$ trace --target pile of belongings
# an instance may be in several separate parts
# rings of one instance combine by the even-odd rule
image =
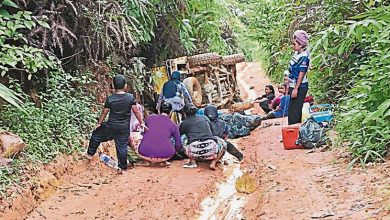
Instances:
[[[258,127],[261,123],[261,116],[257,115],[246,115],[238,113],[235,113],[225,114],[224,113],[220,115],[220,119],[224,121],[227,125],[229,128],[229,135],[228,133],[229,138],[236,138],[245,136],[249,135],[250,131],[251,131]]]

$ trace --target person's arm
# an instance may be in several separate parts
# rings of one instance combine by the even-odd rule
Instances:
[[[255,103],[259,103],[269,100],[267,98],[263,98],[261,99],[257,99],[253,102]]]
[[[187,89],[183,83],[181,83],[181,87],[183,94],[184,97],[187,98],[190,103],[192,103],[192,99],[190,94],[189,93]]]
[[[101,126],[101,125],[105,119],[110,109],[109,108],[105,108],[103,109],[97,124],[95,128],[96,129]]]
[[[254,103],[260,103],[268,100],[267,97],[267,96],[265,93],[263,96],[259,97],[254,100]]]
[[[142,115],[140,114],[142,114],[139,110],[136,105],[132,105],[132,110],[138,121],[141,127],[142,127],[147,131],[148,129],[142,119]]]
[[[163,93],[161,90],[161,93],[159,95],[156,108],[157,108],[158,113],[160,114],[160,107],[162,103],[163,99]]]
[[[291,94],[291,98],[296,98],[298,94],[298,88],[299,88],[306,73],[305,72],[301,72],[300,71],[299,76],[297,80],[297,82]]]
[[[277,109],[280,105],[281,99],[283,96],[284,95],[279,95],[279,96],[273,99],[269,107],[271,108],[269,109]]]
[[[229,131],[229,127],[225,124],[224,128],[223,137],[224,140],[227,140],[228,138]]]

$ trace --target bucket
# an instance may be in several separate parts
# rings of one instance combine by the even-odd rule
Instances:
[[[301,145],[297,145],[296,142],[298,138],[299,130],[301,125],[299,124],[293,124],[295,125],[290,125],[282,128],[282,135],[284,148],[287,150],[294,149],[301,149],[304,147]]]

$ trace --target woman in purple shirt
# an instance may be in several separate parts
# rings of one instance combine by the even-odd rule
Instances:
[[[138,147],[136,146],[135,147],[138,154],[141,158],[147,161],[146,165],[150,165],[150,163],[161,163],[164,165],[167,163],[164,163],[177,153],[182,147],[179,130],[178,126],[169,118],[169,115],[172,110],[171,104],[167,102],[163,102],[160,107],[160,115],[153,115],[149,116],[146,120],[146,125],[148,129],[144,134],[141,142]]]

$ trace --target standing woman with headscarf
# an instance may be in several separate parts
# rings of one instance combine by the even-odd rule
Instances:
[[[171,75],[171,76],[170,80],[164,83],[163,87],[158,99],[157,108],[159,111],[162,101],[166,101],[172,105],[172,111],[177,112],[184,112],[182,111],[183,109],[185,104],[185,100],[186,98],[188,103],[192,103],[192,99],[187,89],[183,83],[181,81],[180,76],[180,72],[176,71],[174,71]]]
[[[302,109],[305,97],[308,91],[308,85],[307,74],[309,67],[310,62],[309,45],[309,37],[308,33],[302,30],[298,30],[294,32],[292,41],[293,45],[293,49],[295,52],[291,60],[289,65],[288,74],[286,74],[286,80],[288,81],[289,87],[290,101],[288,111],[288,125],[299,123],[301,122],[302,113]]]

